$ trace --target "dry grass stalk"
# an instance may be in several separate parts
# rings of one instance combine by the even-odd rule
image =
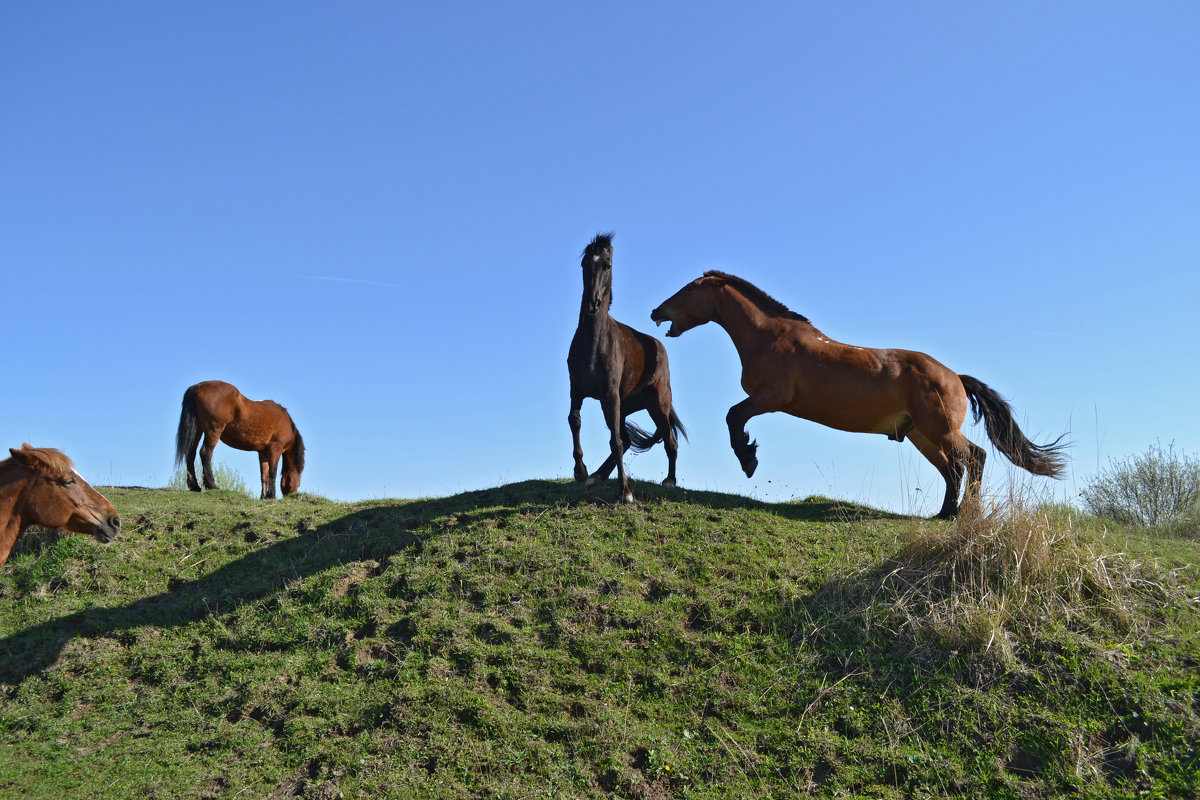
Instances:
[[[1001,501],[989,500],[965,504],[955,524],[928,522],[909,535],[893,558],[883,565],[827,587],[827,598],[855,596],[861,601],[855,613],[865,627],[884,628],[896,646],[918,661],[958,654],[985,653],[1007,665],[1023,632],[1050,621],[1077,629],[1101,625],[1127,633],[1147,617],[1136,610],[1168,601],[1173,591],[1153,567],[1121,553],[1109,552],[1094,532],[1078,529],[1074,513],[1014,495]]]

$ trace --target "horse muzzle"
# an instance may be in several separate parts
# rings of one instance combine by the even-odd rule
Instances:
[[[116,539],[121,527],[121,521],[119,515],[113,514],[100,521],[93,524],[93,534],[101,543],[109,543]]]

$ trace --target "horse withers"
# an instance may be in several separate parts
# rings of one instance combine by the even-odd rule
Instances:
[[[51,448],[36,448],[24,443],[20,449],[10,448],[11,457],[0,462],[0,567],[4,564],[13,546],[26,529],[34,525],[93,535],[101,542],[108,543],[117,538],[121,525],[120,517],[111,503],[84,480],[75,470],[71,460],[59,451]]]
[[[993,390],[973,377],[956,373],[924,353],[898,349],[873,349],[839,343],[825,336],[808,321],[745,280],[717,271],[709,271],[686,286],[650,313],[653,322],[669,322],[668,338],[713,320],[726,330],[737,349],[742,365],[741,385],[749,397],[730,408],[727,417],[731,445],[748,477],[755,471],[757,442],[751,442],[744,426],[754,416],[778,410],[840,430],[883,434],[898,442],[908,438],[946,481],[946,494],[938,517],[955,517],[965,467],[968,495],[979,492],[986,452],[963,435],[960,429],[970,408],[977,423],[982,417],[990,441],[1010,462],[1036,475],[1060,477],[1064,468],[1061,438],[1047,445],[1032,444],[1018,428],[1010,406]]]
[[[668,473],[662,484],[676,486],[677,434],[686,438],[686,431],[673,409],[667,354],[661,342],[613,319],[609,313],[612,297],[612,233],[598,235],[586,247],[582,255],[583,289],[578,325],[570,346],[567,362],[570,380],[571,405],[568,419],[573,438],[574,478],[591,486],[609,476],[615,466],[620,482],[620,500],[626,503],[634,502],[623,464],[623,455],[628,448],[641,453],[662,440],[668,459]],[[584,463],[580,438],[582,401],[587,398],[599,399],[610,436],[610,455],[590,477]],[[628,415],[640,410],[648,411],[657,428],[652,435],[627,420]]]
[[[297,491],[304,466],[305,445],[287,409],[271,400],[253,401],[246,398],[232,385],[221,381],[204,381],[188,388],[183,396],[180,420],[176,438],[176,467],[186,462],[187,487],[194,492],[202,491],[195,473],[195,456],[202,437],[204,442],[200,449],[204,487],[212,490],[217,487],[212,470],[212,454],[218,441],[236,449],[258,452],[263,499],[274,499],[280,459],[283,465],[280,487],[285,496]]]

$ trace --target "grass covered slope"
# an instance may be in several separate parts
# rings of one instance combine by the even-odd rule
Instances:
[[[1198,612],[1200,546],[1075,529],[1079,520],[1042,514],[1044,531],[1015,537],[1016,547],[988,544],[986,519],[959,525],[901,518],[829,501],[780,504],[638,484],[636,507],[609,506],[607,493],[556,482],[529,482],[442,499],[340,504],[303,495],[267,503],[232,494],[130,489],[105,490],[126,521],[121,538],[109,546],[48,531],[27,536],[0,574],[0,797],[768,797],[800,794],[877,797],[1192,797],[1200,793],[1200,644]],[[1035,559],[1035,536],[1051,542]]]

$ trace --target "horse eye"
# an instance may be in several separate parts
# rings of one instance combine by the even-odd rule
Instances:
[[[59,485],[65,487],[74,485],[76,482],[75,478],[70,478],[60,479],[58,482]]]

